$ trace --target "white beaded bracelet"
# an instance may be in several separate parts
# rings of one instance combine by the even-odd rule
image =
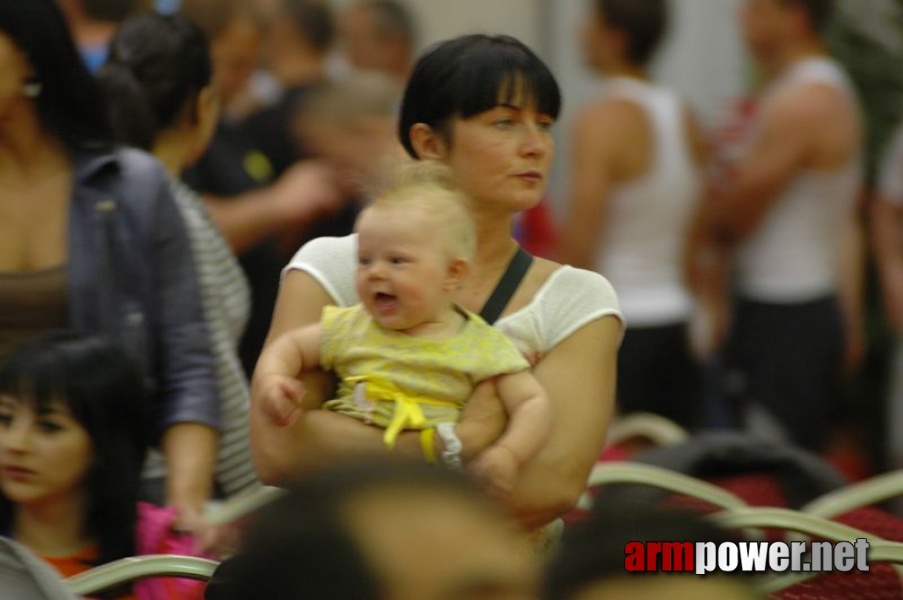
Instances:
[[[461,452],[463,448],[463,444],[455,432],[455,423],[447,422],[436,425],[436,431],[443,443],[442,460],[446,466],[456,469],[463,469],[463,464],[461,458]]]

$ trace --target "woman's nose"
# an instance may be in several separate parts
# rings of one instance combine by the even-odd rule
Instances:
[[[21,421],[14,421],[0,432],[0,445],[4,449],[11,452],[21,452],[26,450],[30,441],[30,433],[31,429],[27,424]]]
[[[550,135],[547,129],[537,124],[525,127],[524,137],[521,148],[524,155],[531,156],[543,156],[549,153],[552,143]]]

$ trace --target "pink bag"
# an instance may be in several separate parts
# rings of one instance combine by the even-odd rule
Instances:
[[[195,537],[173,531],[172,526],[179,510],[172,507],[161,507],[145,502],[138,502],[138,518],[136,534],[136,551],[137,555],[167,554],[210,557],[204,556],[195,550]],[[161,577],[138,581],[134,587],[134,594],[138,600],[203,600],[205,583],[185,578],[169,577]]]

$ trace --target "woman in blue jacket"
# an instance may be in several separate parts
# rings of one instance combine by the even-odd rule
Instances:
[[[125,346],[142,367],[153,392],[157,417],[150,426],[165,459],[165,483],[162,501],[181,509],[181,526],[189,530],[199,524],[204,502],[209,498],[218,437],[219,409],[213,365],[189,243],[161,165],[145,152],[113,147],[99,90],[81,62],[54,0],[4,0],[0,5],[0,360],[15,343],[50,329],[65,327],[106,335]],[[164,475],[162,467],[146,477]]]

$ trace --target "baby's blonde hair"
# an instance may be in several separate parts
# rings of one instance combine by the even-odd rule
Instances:
[[[470,263],[474,260],[476,252],[476,233],[470,210],[470,199],[460,189],[450,168],[435,162],[405,159],[390,166],[383,171],[385,176],[381,186],[382,191],[377,191],[367,210],[378,210],[382,208],[419,208],[434,222],[438,234],[442,236],[447,252],[454,258],[462,258]]]

